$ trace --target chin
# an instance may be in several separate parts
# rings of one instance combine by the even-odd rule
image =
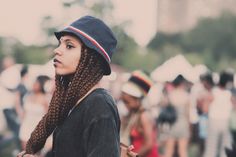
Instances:
[[[57,75],[63,75],[61,76],[70,75],[76,72],[66,71],[64,70],[56,69],[55,72]]]
[[[61,70],[57,69],[56,68],[55,73],[58,75],[66,75],[67,73]]]

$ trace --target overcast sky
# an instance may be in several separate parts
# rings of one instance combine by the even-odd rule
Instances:
[[[42,42],[43,39],[41,35],[40,24],[43,16],[49,15],[53,17],[57,23],[62,23],[64,19],[69,17],[68,21],[72,22],[76,18],[85,13],[81,13],[80,10],[75,8],[75,10],[69,12],[64,9],[61,4],[61,0],[0,0],[0,18],[1,22],[0,31],[0,36],[12,36],[18,38],[22,42],[26,44],[36,44]],[[114,15],[115,19],[119,22],[126,20],[132,21],[132,24],[127,29],[129,34],[134,37],[137,42],[142,46],[146,45],[149,41],[155,34],[157,26],[156,25],[157,4],[156,0],[117,0],[113,0],[114,4]]]

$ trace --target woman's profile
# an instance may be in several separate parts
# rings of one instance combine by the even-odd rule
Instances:
[[[118,157],[120,154],[120,146],[119,135],[120,121],[117,109],[114,101],[109,92],[97,85],[104,75],[109,75],[111,71],[110,65],[111,57],[115,50],[117,41],[110,28],[100,19],[90,16],[84,16],[74,22],[63,30],[55,33],[55,35],[59,42],[59,46],[54,50],[55,82],[56,86],[47,112],[32,133],[30,138],[27,143],[26,150],[17,155],[20,157],[36,157],[36,153],[40,151],[43,147],[47,137],[53,133],[53,144],[52,153],[54,157]]]

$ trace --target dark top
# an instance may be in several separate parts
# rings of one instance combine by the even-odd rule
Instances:
[[[25,95],[26,95],[28,91],[26,87],[23,83],[21,83],[17,86],[16,90],[19,92],[20,96],[20,101],[22,107],[23,105],[23,99]]]
[[[113,99],[108,92],[104,89],[98,88],[100,89],[96,89],[80,102],[80,104],[75,107],[70,114],[65,120],[63,124],[57,127],[53,135],[53,156],[56,157],[119,157],[120,151],[120,136],[119,138],[120,121],[118,113],[117,108]]]

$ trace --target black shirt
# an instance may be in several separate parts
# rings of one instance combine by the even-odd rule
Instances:
[[[119,137],[120,121],[117,109],[114,100],[106,90],[100,88],[96,89],[83,99],[72,111],[61,126],[58,126],[54,132],[53,139],[53,156],[56,157],[119,157],[120,151],[120,142]]]

